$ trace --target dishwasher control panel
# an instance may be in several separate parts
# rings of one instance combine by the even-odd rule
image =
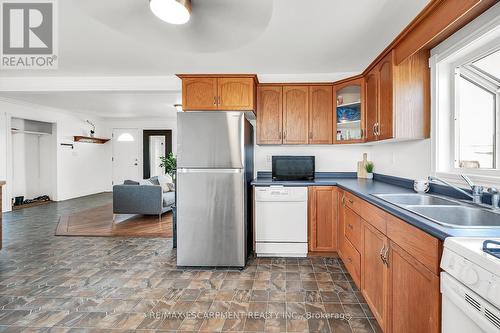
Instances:
[[[274,186],[270,186],[266,187],[255,187],[255,200],[258,201],[307,201],[308,195],[307,187],[296,187]]]

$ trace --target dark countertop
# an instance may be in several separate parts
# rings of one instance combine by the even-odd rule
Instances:
[[[433,236],[443,240],[447,237],[454,236],[461,237],[466,236],[489,237],[500,237],[500,228],[452,228],[440,225],[407,210],[373,196],[373,194],[404,193],[414,193],[414,191],[403,184],[407,185],[408,181],[404,180],[387,182],[386,178],[379,177],[385,181],[375,179],[375,180],[360,179],[354,178],[351,174],[346,177],[341,175],[329,177],[321,177],[311,181],[272,181],[272,178],[265,173],[265,175],[259,175],[252,181],[252,185],[257,186],[337,186],[365,200],[391,214],[428,233]]]

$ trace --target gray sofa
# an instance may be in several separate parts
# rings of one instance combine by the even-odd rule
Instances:
[[[156,185],[151,182],[146,181],[142,183],[131,181],[125,181],[124,185],[113,185],[113,214],[133,214],[154,215],[158,215],[160,222],[161,220],[161,215],[171,210],[173,205],[175,204],[175,191],[163,192],[162,186]]]

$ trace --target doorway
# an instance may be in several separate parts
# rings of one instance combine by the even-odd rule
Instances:
[[[143,178],[147,179],[151,177],[163,175],[165,174],[165,170],[160,167],[160,158],[168,155],[172,150],[172,130],[143,130]]]
[[[113,148],[112,166],[113,178],[113,184],[122,184],[126,180],[133,180],[137,181],[141,179],[139,170],[139,129],[117,129],[113,129]]]

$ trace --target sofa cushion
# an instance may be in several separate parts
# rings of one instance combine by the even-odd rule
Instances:
[[[167,193],[163,193],[163,206],[165,207],[173,205],[175,202],[175,192],[165,192]]]

